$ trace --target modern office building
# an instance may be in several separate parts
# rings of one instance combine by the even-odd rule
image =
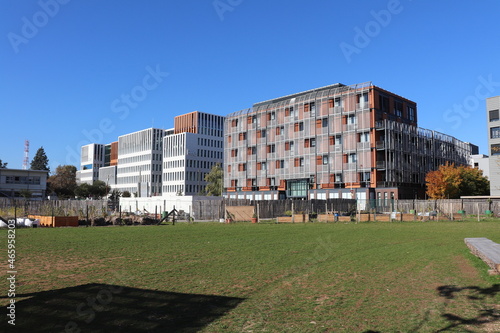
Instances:
[[[151,128],[120,136],[118,139],[118,147],[116,183],[116,189],[122,192],[127,191],[142,197],[161,195],[162,173],[162,152],[163,138],[165,134],[165,130],[156,128]]]
[[[90,184],[97,179],[103,181],[110,186],[111,190],[128,191],[134,196],[145,197],[164,195],[196,195],[202,192],[206,185],[205,176],[215,164],[223,164],[223,137],[224,117],[197,111],[175,117],[174,128],[166,130],[155,128],[151,128],[120,136],[117,141],[109,144],[91,144],[82,147],[81,164],[80,169],[77,173],[78,183],[85,182]]]
[[[94,143],[83,146],[81,148],[80,170],[77,171],[77,183],[86,183],[91,184],[97,180],[101,180],[106,181],[109,177],[107,174],[104,176],[100,174],[100,169],[104,167],[116,166],[117,162],[118,142],[113,142],[109,144],[100,144]]]
[[[225,196],[230,198],[261,199],[307,198],[320,199],[331,198],[390,199],[423,197],[425,193],[425,174],[447,162],[467,165],[471,149],[469,145],[450,136],[417,127],[417,107],[415,102],[375,86],[371,82],[348,86],[337,84],[298,93],[254,104],[252,108],[239,111],[228,115],[225,122],[225,139],[224,178]]]
[[[77,183],[85,183],[92,184],[94,181],[99,179],[99,168],[104,167],[104,145],[102,144],[93,143],[81,147],[80,170],[77,171]]]
[[[163,153],[163,193],[166,195],[196,195],[201,194],[207,184],[205,180],[205,176],[216,163],[222,166],[224,149],[223,148],[223,139],[224,117],[197,111],[176,117],[175,116],[173,134],[164,136]]]
[[[500,95],[486,99],[487,119],[489,156],[489,169],[490,191],[491,196],[500,196],[500,116],[499,112],[500,108]]]

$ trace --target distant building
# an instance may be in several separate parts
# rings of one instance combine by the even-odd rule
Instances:
[[[32,199],[44,199],[46,195],[47,180],[48,176],[48,171],[40,170],[32,170],[10,169],[0,168],[0,196],[15,198],[21,197],[21,193],[24,191],[30,191]]]
[[[490,176],[489,163],[489,159],[488,155],[480,154],[474,154],[470,156],[470,166],[476,168],[477,168],[483,171],[483,175],[487,177],[489,180]]]
[[[175,116],[173,134],[164,136],[163,155],[163,194],[168,195],[182,194],[183,195],[198,195],[206,186],[205,176],[215,164],[220,164],[222,167],[224,150],[223,141],[224,117],[197,111],[176,117]]]
[[[486,98],[487,119],[488,139],[489,152],[490,158],[489,156],[490,194],[492,196],[496,196],[500,195],[500,116],[499,112],[500,108],[500,96]]]
[[[165,130],[156,128],[151,128],[119,136],[118,141],[106,145],[94,143],[82,147],[80,169],[77,173],[77,179],[79,183],[86,182],[90,184],[96,180],[101,180],[110,186],[111,190],[126,191],[139,197],[147,197],[165,195],[197,195],[206,187],[205,175],[210,172],[213,165],[223,163],[223,137],[224,117],[196,111],[183,115],[174,118],[174,128]]]
[[[425,193],[425,177],[427,172],[449,162],[459,165],[467,165],[471,149],[471,145],[444,134],[417,127],[417,107],[415,102],[375,86],[369,82],[349,86],[337,84],[310,90],[254,104],[251,108],[232,113],[225,118],[225,175],[224,184],[226,197],[246,199],[280,199],[291,198],[304,199],[351,198],[381,200],[423,197]]]

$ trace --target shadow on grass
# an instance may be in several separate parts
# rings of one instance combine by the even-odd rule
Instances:
[[[468,300],[471,301],[476,308],[476,315],[469,318],[462,317],[451,313],[443,313],[441,316],[450,324],[435,332],[447,331],[453,329],[461,329],[468,332],[468,326],[473,326],[476,328],[484,328],[488,325],[493,325],[500,321],[500,308],[495,306],[495,297],[500,291],[500,284],[495,284],[488,288],[484,288],[473,286],[460,287],[452,285],[447,285],[438,287],[437,290],[440,296],[448,300],[452,300],[460,297],[464,297]]]
[[[67,288],[29,294],[15,295],[19,298],[30,297],[15,303],[15,329],[19,332],[159,332],[196,332],[234,308],[245,299],[229,297],[178,293],[141,289],[105,284],[88,284]],[[2,326],[12,326],[7,324],[8,318],[2,320]]]

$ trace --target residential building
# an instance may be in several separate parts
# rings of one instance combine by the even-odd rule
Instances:
[[[500,116],[499,112],[500,108],[500,96],[486,98],[487,119],[489,156],[490,194],[492,196],[500,196]]]
[[[13,198],[21,197],[23,192],[28,191],[31,195],[32,199],[44,199],[46,194],[46,190],[48,174],[48,171],[42,170],[35,170],[13,169],[0,168],[0,196],[3,196]]]
[[[173,134],[164,136],[163,153],[163,195],[198,195],[202,192],[207,184],[205,177],[216,163],[222,166],[224,149],[223,146],[223,138],[224,118],[225,117],[196,111],[188,114],[175,117]]]
[[[445,134],[417,127],[417,107],[415,102],[378,87],[369,82],[349,86],[337,84],[310,90],[254,104],[251,108],[232,113],[225,118],[225,134],[224,184],[226,197],[253,199],[281,199],[290,198],[303,199],[350,198],[386,200],[390,199],[423,197],[425,193],[425,174],[444,163],[467,164],[471,149],[469,145]]]

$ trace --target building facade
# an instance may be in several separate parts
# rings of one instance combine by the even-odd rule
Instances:
[[[162,173],[162,152],[163,138],[166,130],[153,128],[143,130],[118,137],[118,147],[116,183],[112,188],[122,192],[127,191],[138,196],[148,196],[161,195]]]
[[[223,141],[224,117],[197,111],[191,113],[179,116],[174,119],[174,128],[172,134],[164,137],[163,165],[163,193],[166,195],[197,195],[202,194],[207,184],[205,177],[210,171],[215,164],[223,165]]]
[[[252,108],[232,113],[225,118],[225,195],[230,198],[263,199],[308,198],[321,199],[330,198],[389,199],[422,197],[425,192],[425,174],[443,163],[468,164],[470,146],[450,136],[417,127],[417,108],[415,102],[368,83],[350,85],[336,84],[254,104]]]
[[[126,191],[137,197],[147,197],[165,195],[196,195],[202,192],[206,185],[205,176],[215,164],[223,164],[223,139],[224,117],[197,111],[174,117],[174,128],[165,130],[156,128],[151,128],[120,136],[117,141],[109,144],[90,144],[82,147],[80,170],[76,172],[78,183],[86,182],[91,184],[96,180],[101,180],[110,186],[111,190]]]
[[[494,96],[496,97],[486,98],[487,120],[488,139],[489,155],[489,162],[490,196],[500,196],[500,116],[499,112],[500,108],[500,96]]]
[[[40,170],[32,170],[12,169],[0,168],[0,196],[15,198],[21,197],[24,192],[29,192],[32,199],[44,199],[46,195],[47,180],[48,176],[48,171]]]

